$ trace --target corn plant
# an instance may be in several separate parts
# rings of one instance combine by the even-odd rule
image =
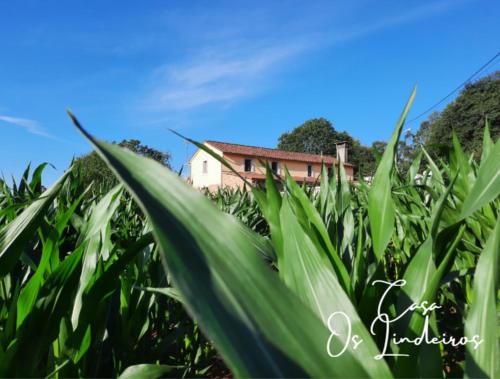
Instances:
[[[396,165],[397,143],[413,98],[413,93],[380,160],[373,183],[349,183],[342,166],[330,177],[324,167],[317,190],[297,185],[286,170],[282,178],[267,168],[265,188],[254,187],[203,194],[189,187],[180,177],[159,164],[117,146],[101,142],[84,130],[72,114],[72,120],[116,175],[120,183],[116,188],[82,187],[76,170],[70,169],[50,188],[44,191],[41,184],[42,165],[30,176],[28,169],[17,186],[0,181],[0,376],[113,376],[132,377],[225,376],[231,373],[239,377],[499,377],[498,314],[498,274],[500,247],[499,195],[500,191],[500,141],[492,141],[486,125],[480,162],[466,155],[455,137],[449,160],[434,162],[423,148],[405,175]],[[226,162],[203,145],[187,139],[230,167]],[[408,343],[424,335],[435,343]],[[477,336],[480,343],[450,343]],[[412,305],[436,305],[432,312]],[[386,324],[379,314],[396,321]]]

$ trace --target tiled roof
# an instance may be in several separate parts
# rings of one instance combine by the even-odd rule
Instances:
[[[266,159],[287,160],[297,161],[311,163],[319,163],[323,162],[327,164],[337,163],[337,160],[333,157],[325,155],[319,155],[287,151],[269,148],[258,147],[214,141],[205,141],[206,143],[223,152],[224,153],[236,154],[240,155],[257,157]],[[344,164],[350,166],[353,164],[347,163]]]

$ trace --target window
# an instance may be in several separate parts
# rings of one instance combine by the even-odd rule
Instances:
[[[208,164],[207,160],[204,160],[203,163],[202,171],[205,175],[208,171]]]
[[[312,165],[307,165],[307,175],[308,177],[312,177],[313,175],[313,169]]]
[[[245,159],[244,164],[244,171],[247,172],[251,172],[252,170],[252,160],[250,159]]]
[[[275,162],[275,161],[271,163],[271,167],[272,171],[276,174],[279,174],[278,169],[278,162]]]

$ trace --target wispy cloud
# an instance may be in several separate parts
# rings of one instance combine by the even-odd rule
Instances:
[[[281,67],[289,59],[303,52],[306,48],[305,44],[298,43],[285,46],[274,46],[259,48],[252,48],[245,51],[233,51],[229,53],[220,49],[211,49],[178,65],[166,65],[158,68],[153,76],[156,85],[146,102],[146,107],[155,110],[183,110],[213,103],[230,102],[254,94],[262,85],[264,78]]]
[[[31,134],[41,136],[46,138],[57,139],[47,132],[45,130],[40,124],[39,122],[34,120],[23,118],[8,116],[4,115],[0,115],[0,125],[5,123],[23,128],[26,131]]]

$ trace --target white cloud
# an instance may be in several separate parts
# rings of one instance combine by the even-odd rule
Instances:
[[[4,115],[0,115],[0,122],[6,123],[17,126],[21,127],[27,131],[28,133],[40,136],[47,138],[55,139],[56,138],[45,131],[43,127],[41,127],[40,123],[34,120],[22,118],[8,116]]]
[[[227,103],[254,94],[263,84],[263,79],[267,78],[270,73],[283,67],[287,60],[301,53],[307,47],[303,44],[298,43],[287,46],[275,46],[260,48],[252,48],[245,51],[233,51],[229,53],[222,48],[218,49],[212,49],[177,65],[166,65],[158,68],[153,76],[155,83],[153,91],[146,101],[146,107],[153,110],[183,110],[213,103]]]

